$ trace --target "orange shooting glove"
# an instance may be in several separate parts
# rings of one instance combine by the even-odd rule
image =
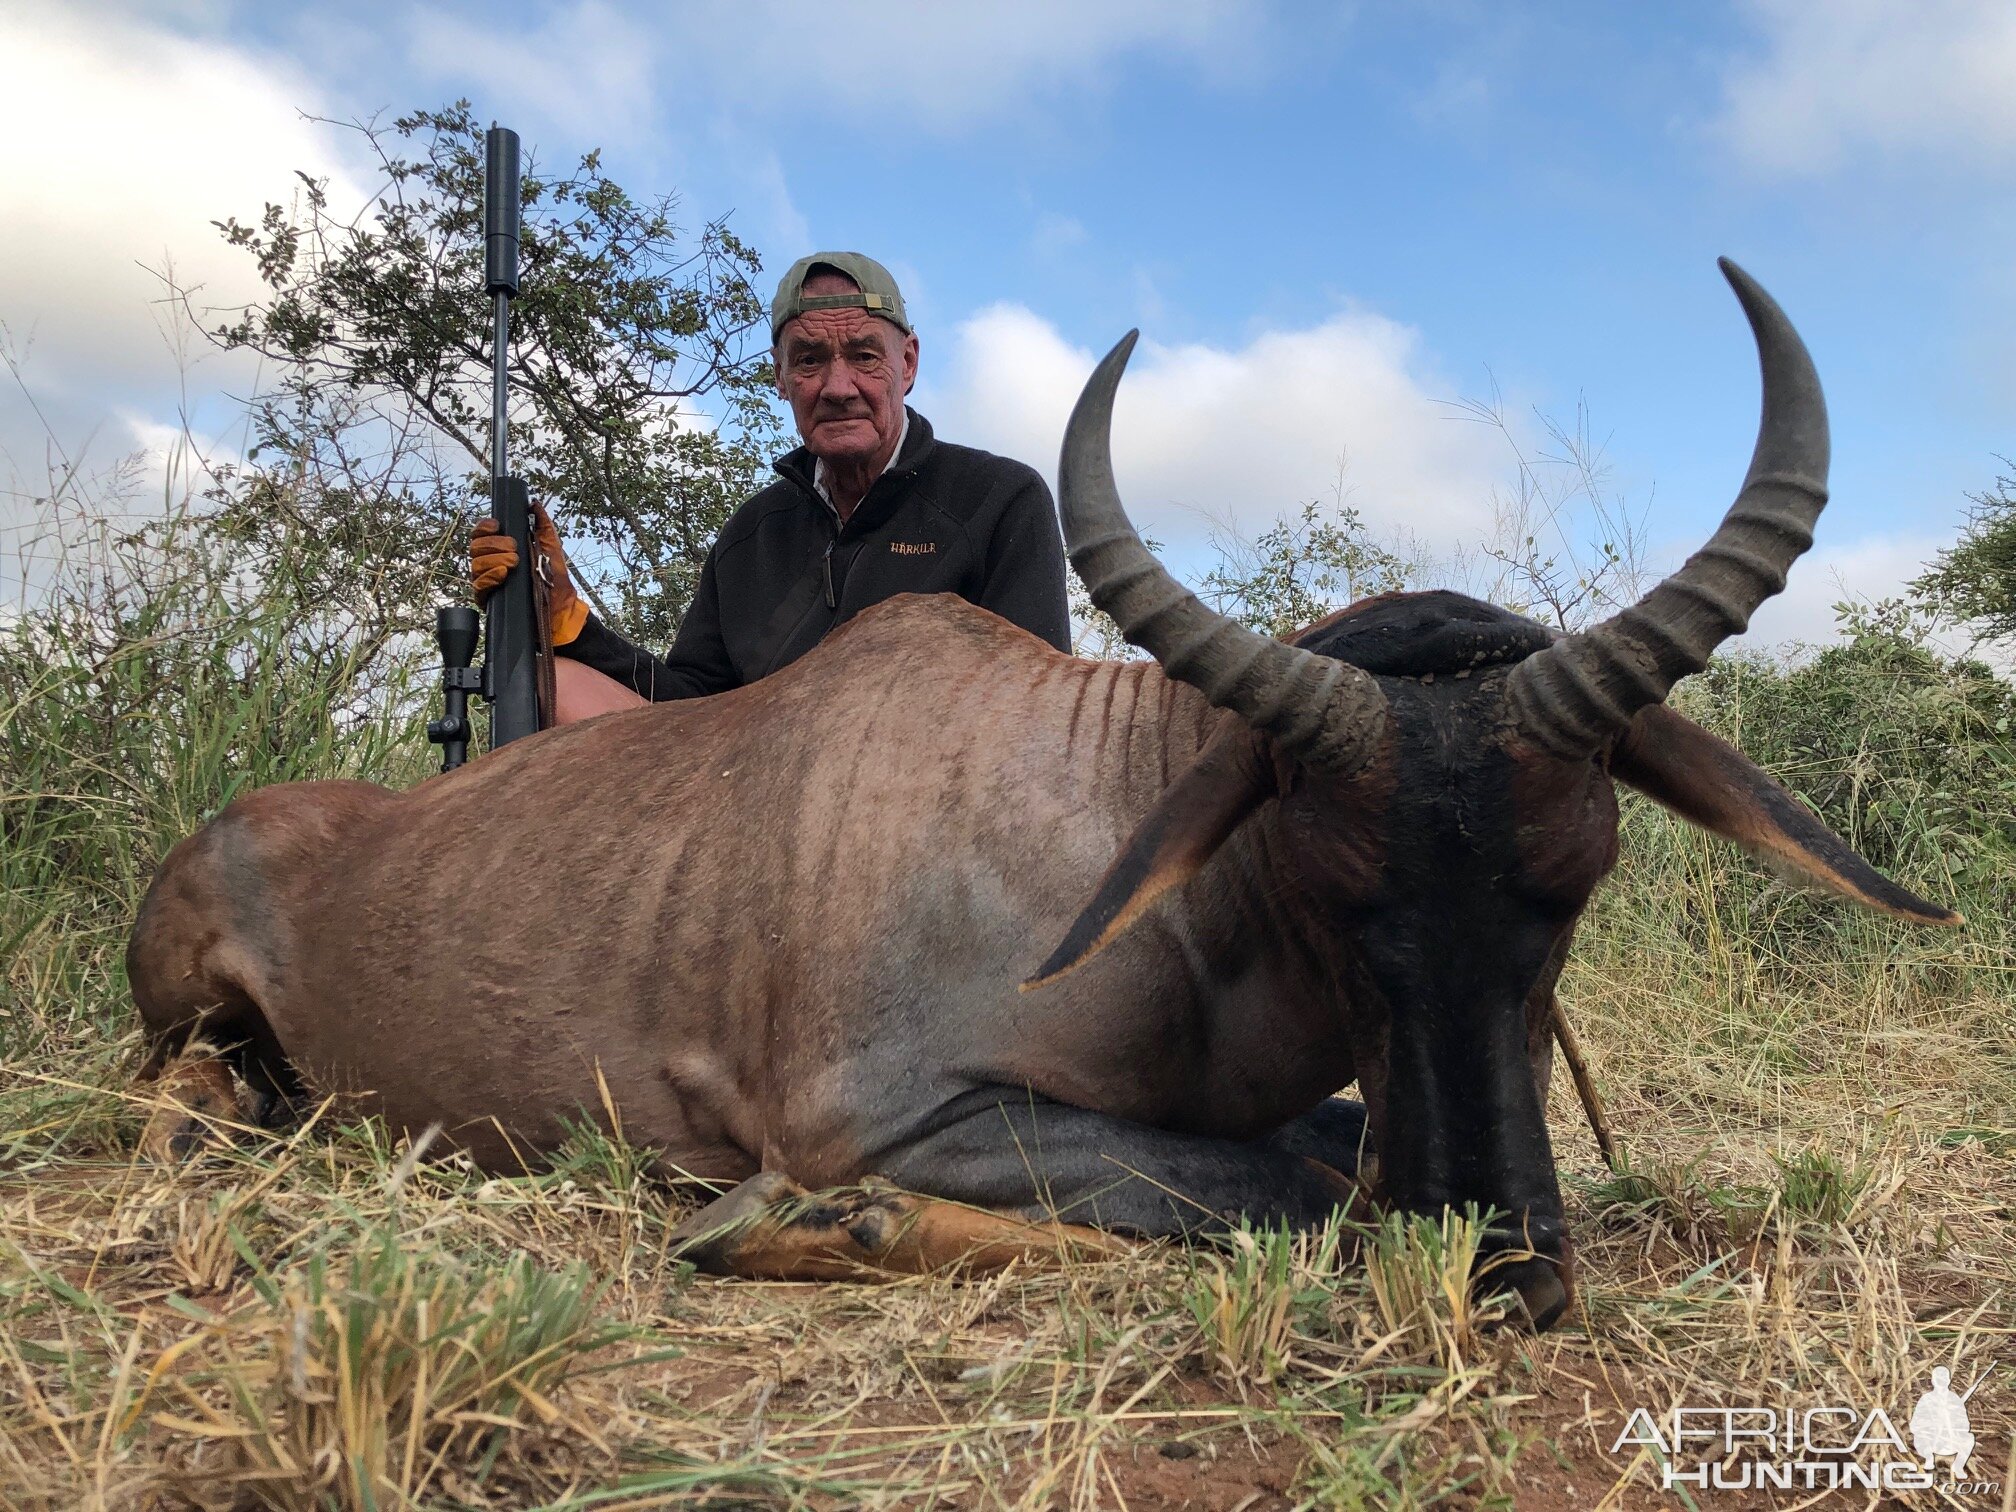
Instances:
[[[588,607],[573,587],[555,525],[542,505],[532,504],[534,561],[548,584],[548,606],[554,646],[567,645],[579,636],[588,615]],[[518,562],[516,545],[494,518],[486,518],[473,526],[470,542],[471,581],[479,608]]]

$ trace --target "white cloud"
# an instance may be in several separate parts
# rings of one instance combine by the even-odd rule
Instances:
[[[1412,96],[1411,107],[1414,118],[1426,126],[1454,131],[1475,129],[1486,119],[1494,102],[1493,78],[1452,58],[1438,66],[1431,82]]]
[[[0,374],[0,547],[14,547],[45,529],[48,506],[35,502],[67,464],[108,494],[104,508],[156,509],[175,480],[172,452],[185,420],[198,436],[237,417],[222,391],[249,387],[257,370],[249,357],[224,358],[171,315],[153,269],[171,269],[199,306],[228,306],[255,296],[259,287],[250,256],[226,246],[211,221],[233,216],[255,222],[265,202],[288,197],[298,168],[329,176],[336,204],[363,198],[332,159],[325,133],[297,113],[319,100],[314,82],[289,64],[220,43],[189,40],[120,4],[80,7],[16,0],[0,9],[0,314],[22,377]],[[208,9],[192,0],[183,19]]]
[[[586,140],[635,138],[647,132],[656,115],[655,100],[667,90],[683,87],[699,70],[669,76],[661,64],[671,55],[658,48],[655,28],[606,0],[578,0],[565,8],[533,11],[541,19],[524,31],[508,32],[489,14],[476,19],[438,9],[413,9],[405,23],[407,61],[416,79],[463,87],[479,79],[489,100],[510,102],[514,119],[531,114]]]
[[[831,0],[814,15],[795,0],[745,0],[739,5],[664,6],[579,0],[516,33],[501,31],[493,19],[479,27],[439,7],[416,11],[407,25],[411,62],[429,76],[467,80],[477,69],[493,88],[579,133],[592,134],[646,113],[652,96],[671,90],[723,107],[819,129],[831,115],[863,131],[959,131],[1004,113],[1026,113],[1059,90],[1097,88],[1123,56],[1143,54],[1178,58],[1219,77],[1249,73],[1266,57],[1269,12],[1230,0],[1030,0],[1014,6],[949,4],[939,0]]]
[[[1794,642],[1817,644],[1838,638],[1834,605],[1843,601],[1870,603],[1901,596],[1907,583],[1924,571],[1925,565],[1946,541],[1931,534],[1871,535],[1837,543],[1829,539],[1827,520],[1823,513],[1815,546],[1789,572],[1787,590],[1763,604],[1739,645],[1755,648]]]
[[[1084,244],[1088,238],[1086,228],[1075,218],[1052,211],[1042,211],[1036,218],[1030,237],[1030,249],[1038,258],[1053,258]]]
[[[736,179],[751,199],[724,211],[745,238],[762,232],[762,245],[784,248],[810,247],[813,241],[809,223],[793,198],[783,166],[775,151],[765,149],[735,153]]]
[[[225,246],[211,222],[232,215],[255,221],[265,201],[288,196],[296,169],[334,172],[326,137],[296,113],[318,97],[312,82],[287,65],[216,44],[194,42],[117,14],[86,16],[35,0],[17,0],[0,14],[0,268],[0,315],[19,336],[38,334],[37,371],[44,381],[79,388],[109,379],[124,386],[167,363],[159,321],[160,284],[146,269],[170,262],[184,283],[203,285],[208,303],[243,299],[258,288],[249,256]]]
[[[148,20],[158,24],[171,23],[186,26],[214,27],[228,23],[243,7],[243,0],[70,0],[65,9],[73,16],[126,21]]]
[[[1347,311],[1309,329],[1262,333],[1240,348],[1142,345],[1122,386],[1115,416],[1115,464],[1124,499],[1137,526],[1178,550],[1203,538],[1209,519],[1225,519],[1250,536],[1304,500],[1329,498],[1346,457],[1346,498],[1381,535],[1409,534],[1438,547],[1476,539],[1490,528],[1492,486],[1504,476],[1502,441],[1484,428],[1454,418],[1411,330],[1377,315]],[[957,328],[948,357],[929,356],[921,404],[946,437],[1028,460],[1052,476],[1066,418],[1095,359],[1025,307],[1003,304],[984,310]]]
[[[1749,0],[1748,8],[1763,38],[1762,52],[1733,63],[1725,78],[1723,109],[1712,129],[1744,162],[1759,172],[1790,175],[1820,173],[1870,156],[1947,158],[1967,166],[2016,160],[2016,7],[2003,0]]]
[[[892,127],[960,128],[1007,111],[1020,111],[1059,88],[1096,87],[1125,54],[1172,56],[1221,74],[1256,66],[1266,28],[1265,12],[1228,0],[1026,0],[1014,6],[945,4],[938,0],[836,0],[820,9],[815,40],[807,34],[806,12],[792,0],[747,0],[735,8],[694,7],[683,10],[680,43],[694,42],[715,56],[718,87],[742,86],[746,103],[763,103],[788,117],[801,109],[801,90],[814,88],[822,109],[837,103],[881,113]]]
[[[1506,439],[1498,430],[1462,419],[1442,400],[1450,391],[1422,353],[1416,332],[1377,315],[1349,311],[1308,329],[1264,333],[1238,349],[1142,343],[1121,386],[1114,423],[1115,469],[1123,499],[1136,526],[1163,543],[1171,567],[1192,578],[1210,565],[1210,523],[1228,521],[1249,538],[1306,499],[1328,500],[1346,455],[1346,502],[1359,509],[1376,539],[1415,541],[1436,554],[1488,540],[1494,533],[1493,498],[1514,486]],[[1026,460],[1052,480],[1066,419],[1096,358],[1025,307],[1001,303],[959,325],[946,353],[928,352],[917,402],[942,436]],[[1934,534],[1871,535],[1838,542],[1822,522],[1819,544],[1791,572],[1787,591],[1763,605],[1740,644],[1752,648],[1835,640],[1835,602],[1896,597],[1942,543]],[[1673,566],[1701,542],[1672,542]]]

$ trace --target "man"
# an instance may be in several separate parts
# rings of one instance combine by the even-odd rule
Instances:
[[[937,440],[927,422],[904,404],[917,374],[919,346],[894,280],[880,264],[858,253],[832,252],[803,257],[783,276],[772,305],[773,356],[781,396],[790,404],[803,444],[774,464],[781,477],[739,507],[708,552],[695,595],[666,658],[655,657],[595,619],[569,582],[557,532],[543,509],[535,512],[535,548],[551,559],[558,724],[652,701],[703,696],[750,683],[794,661],[850,616],[899,592],[955,592],[1066,651],[1070,645],[1062,544],[1055,508],[1041,476],[1021,463]],[[515,545],[488,519],[471,536],[472,575],[479,604],[517,561]]]

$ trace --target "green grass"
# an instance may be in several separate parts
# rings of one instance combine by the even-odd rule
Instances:
[[[220,1315],[187,1307],[200,1327],[180,1368],[160,1378],[164,1402],[143,1396],[127,1413],[172,1414],[191,1438],[211,1441],[189,1457],[181,1473],[191,1488],[254,1486],[270,1505],[304,1511],[328,1504],[424,1505],[449,1480],[481,1479],[513,1436],[555,1428],[564,1414],[555,1397],[603,1351],[634,1332],[597,1314],[601,1290],[579,1265],[552,1273],[523,1255],[482,1267],[406,1241],[398,1229],[380,1226],[278,1274],[266,1271],[243,1233],[231,1232],[232,1247],[246,1262],[253,1299]],[[593,1442],[593,1426],[575,1423],[572,1431]]]
[[[1562,987],[1630,1156],[1606,1171],[1561,1075],[1549,1111],[1582,1269],[1579,1319],[1541,1341],[1502,1327],[1465,1285],[1475,1216],[1300,1235],[1243,1229],[1224,1245],[977,1279],[813,1288],[714,1283],[666,1260],[665,1232],[681,1211],[624,1141],[584,1127],[545,1173],[504,1181],[413,1151],[372,1123],[246,1137],[171,1173],[132,1160],[146,1107],[126,1090],[137,1046],[123,978],[123,939],[157,857],[236,793],[284,779],[359,775],[403,785],[427,771],[418,644],[360,648],[196,552],[165,552],[109,579],[80,578],[0,647],[0,1506],[228,1505],[242,1495],[283,1507],[1107,1506],[1181,1502],[1291,1506],[1508,1507],[1544,1484],[1594,1507],[1631,1467],[1603,1452],[1630,1407],[1836,1393],[1906,1411],[1931,1365],[2011,1361],[2016,1130],[2016,760],[2001,733],[2009,691],[1879,633],[1794,670],[1730,661],[1685,691],[1686,710],[1743,742],[1901,880],[1968,913],[1966,931],[1921,931],[1812,898],[1639,800],[1626,800],[1621,864],[1588,915]],[[1990,1388],[1971,1403],[1990,1479],[2002,1469],[2016,1393]],[[1639,1479],[1610,1505],[1648,1505]]]

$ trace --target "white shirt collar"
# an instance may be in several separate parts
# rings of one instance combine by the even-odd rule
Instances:
[[[821,458],[815,460],[813,480],[814,486],[821,499],[831,508],[838,509],[834,504],[827,485],[828,470],[825,460]],[[896,446],[878,477],[892,469],[902,454],[910,426],[910,413],[906,404],[903,413],[903,423]]]

